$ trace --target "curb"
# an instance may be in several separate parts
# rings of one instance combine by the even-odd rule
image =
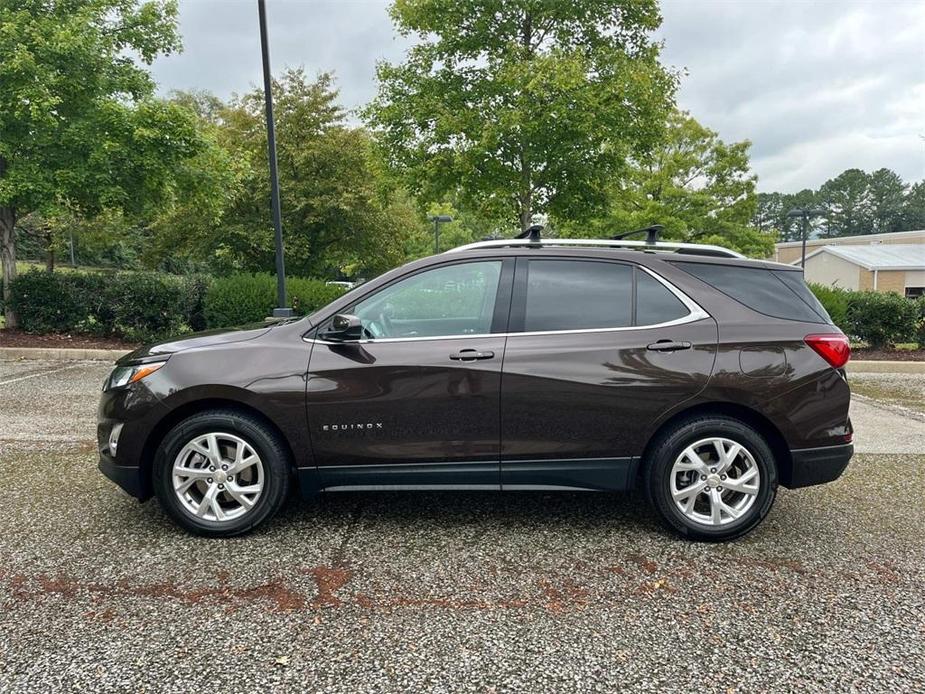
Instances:
[[[95,349],[69,348],[38,348],[0,347],[0,360],[28,359],[35,360],[60,361],[77,361],[82,360],[105,361],[113,362],[131,350]]]
[[[885,360],[881,361],[863,360],[852,361],[848,361],[847,368],[848,373],[894,373],[925,374],[925,361],[893,361]]]

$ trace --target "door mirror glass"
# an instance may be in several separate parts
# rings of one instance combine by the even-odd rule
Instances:
[[[333,341],[341,341],[358,340],[363,337],[363,328],[361,320],[356,315],[346,314],[337,314],[332,319],[329,328],[321,333],[322,339]]]

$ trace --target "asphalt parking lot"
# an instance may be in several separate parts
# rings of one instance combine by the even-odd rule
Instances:
[[[782,489],[766,523],[748,537],[727,545],[685,544],[662,531],[641,501],[630,495],[558,494],[331,494],[316,502],[292,502],[268,527],[248,537],[217,541],[189,537],[170,523],[155,503],[137,504],[97,473],[93,435],[96,402],[107,364],[0,362],[0,691],[420,691],[457,692],[546,691],[924,691],[925,674],[925,416],[868,397],[853,404],[858,454],[841,481],[801,492]],[[918,383],[925,393],[925,376],[908,375],[903,383]]]

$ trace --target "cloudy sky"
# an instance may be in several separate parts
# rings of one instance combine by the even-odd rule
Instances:
[[[686,71],[678,97],[679,105],[728,140],[752,140],[752,161],[762,191],[791,192],[818,185],[847,168],[892,168],[910,182],[925,177],[925,0],[662,0],[664,63]],[[309,72],[334,71],[345,106],[356,107],[368,101],[375,92],[374,69],[377,59],[400,60],[409,42],[394,34],[384,0],[267,0],[273,69],[303,65]],[[162,90],[200,88],[225,97],[261,82],[256,0],[181,0],[180,26],[186,48],[182,54],[160,58],[153,67]]]

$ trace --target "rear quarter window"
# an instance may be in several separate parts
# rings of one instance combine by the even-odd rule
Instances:
[[[742,267],[696,263],[677,263],[677,266],[751,309],[765,315],[788,320],[821,323],[830,323],[831,319],[806,285],[801,274],[795,271],[773,270],[757,267]]]

